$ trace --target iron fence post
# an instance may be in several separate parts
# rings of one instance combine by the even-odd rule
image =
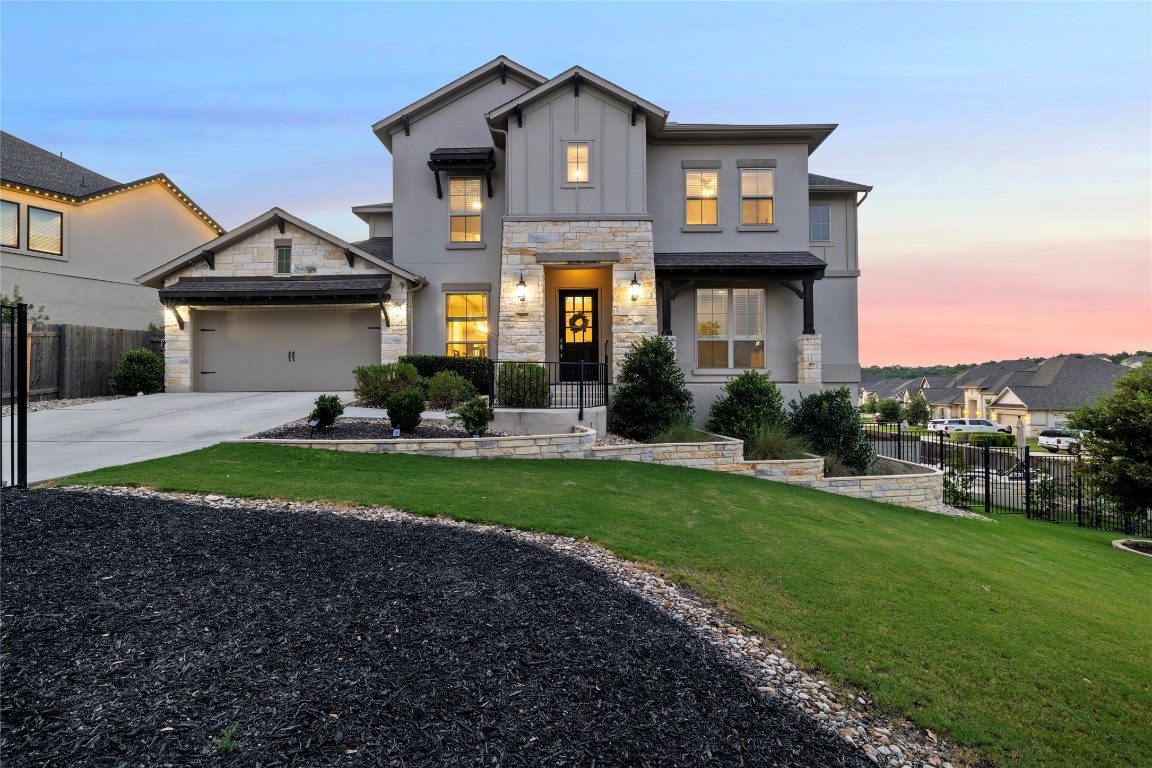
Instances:
[[[585,362],[582,358],[579,362],[578,399],[578,420],[582,421],[584,417],[584,391],[585,369]]]
[[[985,502],[984,507],[986,515],[991,513],[991,496],[992,492],[991,471],[991,449],[989,441],[984,441],[983,446],[984,482],[984,498]]]
[[[496,388],[495,384],[496,372],[496,361],[489,359],[488,393],[489,399],[489,407],[495,407],[495,396]]]
[[[1083,484],[1082,477],[1080,473],[1079,457],[1077,457],[1075,470],[1076,476],[1076,509],[1077,523],[1078,527],[1084,527],[1083,518]]]
[[[1024,449],[1025,496],[1025,510],[1027,519],[1031,519],[1031,474],[1030,447],[1026,445]]]

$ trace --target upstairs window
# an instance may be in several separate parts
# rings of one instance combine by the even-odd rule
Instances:
[[[55,255],[62,255],[62,213],[29,206],[28,211],[28,250]]]
[[[686,226],[718,225],[718,172],[714,170],[689,170],[685,172],[686,186],[686,215],[685,222]]]
[[[14,248],[19,247],[19,204],[8,201],[0,201],[0,245]]]
[[[697,365],[701,368],[763,368],[765,357],[765,295],[762,289],[698,289],[697,294],[696,320],[697,324]]]
[[[484,293],[451,293],[446,295],[446,355],[458,357],[488,357],[488,296]]]
[[[590,181],[589,170],[589,142],[577,141],[567,142],[566,171],[566,181],[570,183],[586,183]]]
[[[821,241],[830,241],[830,205],[812,205],[810,208],[810,240],[814,242]]]
[[[291,274],[292,270],[291,247],[280,246],[276,248],[276,274]]]
[[[741,223],[745,225],[770,225],[774,223],[774,169],[741,169]]]
[[[452,177],[449,182],[450,214],[450,241],[454,243],[481,242],[481,218],[482,206],[480,177]]]

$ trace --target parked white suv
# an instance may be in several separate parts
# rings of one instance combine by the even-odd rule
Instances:
[[[956,418],[958,419],[936,419],[929,422],[929,431],[943,431],[946,436],[962,432],[997,432],[1011,434],[1011,428],[983,419]]]
[[[1070,454],[1074,455],[1080,452],[1079,442],[1083,433],[1075,430],[1055,429],[1046,429],[1040,432],[1038,439],[1039,446],[1053,453],[1057,453],[1061,450],[1066,450]]]

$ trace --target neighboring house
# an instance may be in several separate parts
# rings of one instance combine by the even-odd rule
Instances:
[[[392,156],[394,201],[353,208],[369,227],[369,239],[349,245],[324,237],[349,252],[350,274],[391,273],[391,327],[406,330],[374,360],[389,362],[404,352],[479,356],[506,361],[606,363],[613,380],[631,344],[654,333],[671,336],[701,419],[724,382],[744,369],[769,371],[789,397],[833,385],[858,389],[857,207],[871,187],[809,173],[808,158],[834,130],[835,125],[723,125],[670,123],[667,110],[577,66],[550,80],[502,56],[375,123],[373,131]],[[263,227],[226,246],[252,250],[243,275],[291,285],[308,279],[302,275],[274,276],[274,237]],[[220,275],[222,244],[209,244],[216,271],[194,252],[141,278],[172,289],[179,277]],[[235,356],[249,371],[236,377],[238,388],[298,388],[267,369],[251,340],[252,354]],[[192,328],[214,312],[203,296],[161,292]],[[169,365],[175,370],[202,358],[205,333],[184,334]],[[189,377],[170,374],[192,390],[210,386],[195,364]],[[275,312],[291,312],[292,300],[286,290]],[[270,306],[257,291],[248,298],[249,306]],[[301,230],[308,225],[278,213]],[[287,253],[298,256],[295,235]],[[338,266],[342,255],[323,261]]]
[[[1147,361],[1147,356],[1143,355],[1135,355],[1126,358],[1120,361],[1120,364],[1129,368],[1137,368],[1143,366]]]
[[[1022,418],[1031,437],[1044,428],[1061,426],[1070,413],[1083,404],[1092,404],[1102,395],[1111,393],[1115,380],[1131,370],[1120,364],[1091,355],[1074,354],[1049,359],[1034,365],[1030,370],[1013,374],[989,404],[992,419],[1007,425],[1014,425],[1018,416]]]
[[[138,285],[133,279],[165,254],[178,253],[221,233],[222,228],[162,173],[122,184],[4,132],[0,134],[0,278],[3,292],[11,298],[17,289],[26,302],[38,307],[42,305],[51,322],[142,330],[162,319],[155,289]]]

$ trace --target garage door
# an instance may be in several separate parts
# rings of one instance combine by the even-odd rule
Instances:
[[[381,315],[378,309],[324,309],[198,311],[195,338],[198,347],[194,365],[199,375],[199,390],[205,392],[252,391],[323,391],[352,390],[354,386],[353,368],[380,362]]]

